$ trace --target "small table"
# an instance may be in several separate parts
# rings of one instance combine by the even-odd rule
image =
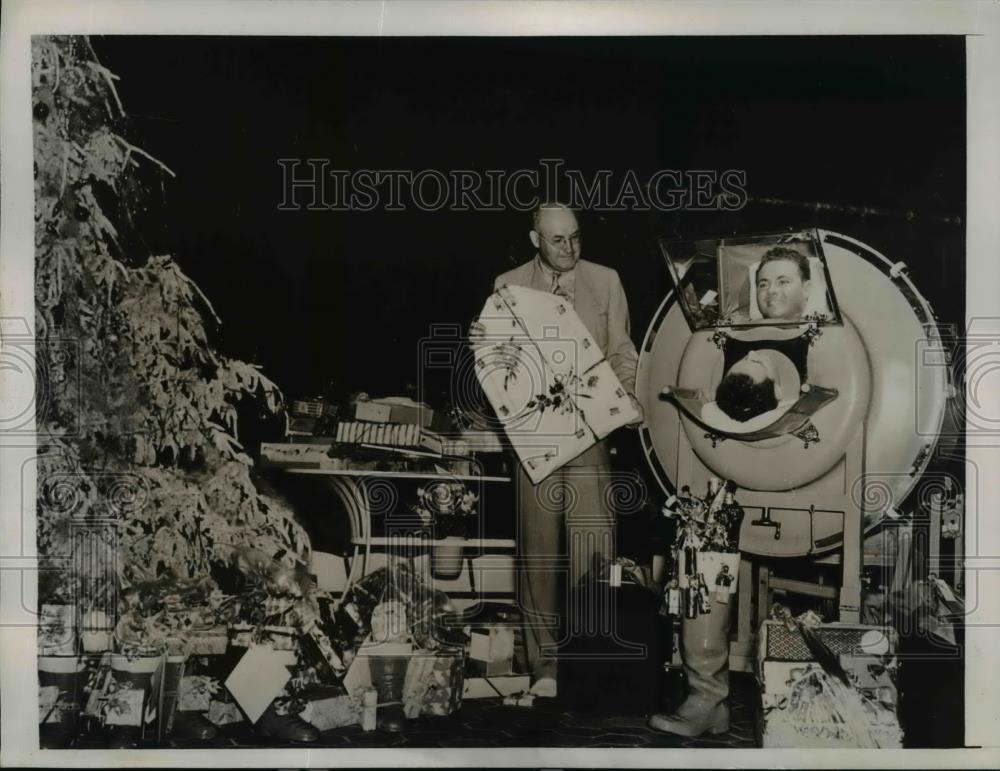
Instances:
[[[507,476],[418,471],[397,471],[343,468],[343,459],[333,460],[326,456],[327,445],[264,443],[261,448],[261,456],[265,465],[282,469],[289,474],[308,476],[321,476],[327,479],[348,513],[353,554],[349,559],[346,583],[341,596],[345,596],[353,584],[367,573],[369,560],[373,548],[407,551],[436,549],[455,546],[455,540],[435,539],[423,534],[401,533],[396,535],[376,536],[372,534],[371,517],[373,512],[392,513],[399,502],[398,491],[392,480],[451,480],[463,482],[509,483],[512,478]],[[466,540],[469,547],[493,551],[514,551],[517,542],[511,538],[471,538]],[[458,459],[441,458],[442,465],[454,460],[469,461],[471,457]],[[475,591],[474,578],[470,567],[470,582]],[[499,450],[491,449],[477,452],[495,452]]]

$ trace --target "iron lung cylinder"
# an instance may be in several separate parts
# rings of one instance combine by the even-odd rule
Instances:
[[[641,433],[644,450],[656,479],[667,494],[675,492],[679,482],[690,483],[712,476],[730,479],[743,490],[779,494],[784,501],[797,491],[806,507],[811,493],[849,495],[862,508],[866,532],[901,508],[927,466],[938,439],[951,387],[947,361],[931,308],[907,276],[904,265],[893,262],[857,240],[828,231],[817,230],[832,285],[836,290],[842,324],[819,327],[808,348],[808,381],[837,390],[837,397],[810,417],[819,441],[807,444],[792,433],[748,442],[732,436],[721,440],[660,393],[667,386],[702,390],[721,377],[724,356],[716,329],[692,331],[673,291],[665,298],[648,328],[640,354],[636,389],[647,419]],[[755,336],[799,336],[803,330],[771,328],[728,331],[730,338],[752,340]],[[863,475],[847,473],[845,455],[850,447],[863,451]],[[841,539],[835,531],[815,538],[827,549],[837,548]]]

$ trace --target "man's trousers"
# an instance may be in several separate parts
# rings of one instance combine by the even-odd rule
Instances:
[[[581,598],[570,607],[566,600],[569,587],[577,585],[595,564],[614,557],[614,518],[610,468],[606,465],[584,466],[566,466],[556,471],[536,486],[532,485],[526,474],[519,468],[517,481],[518,527],[518,593],[523,616],[526,653],[533,680],[556,676],[558,647],[566,635],[599,629],[607,623],[608,609],[600,598],[603,592],[573,594]]]

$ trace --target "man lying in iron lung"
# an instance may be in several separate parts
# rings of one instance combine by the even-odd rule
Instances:
[[[719,409],[732,419],[743,422],[776,408],[782,397],[782,390],[778,383],[777,369],[769,353],[763,350],[753,350],[731,366],[716,389],[715,400]]]

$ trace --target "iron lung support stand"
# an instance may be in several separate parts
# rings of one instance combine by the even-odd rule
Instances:
[[[731,642],[730,668],[737,671],[751,671],[754,653],[754,636],[759,625],[769,616],[772,591],[777,590],[838,602],[838,621],[856,623],[860,621],[861,576],[863,565],[863,525],[865,521],[865,429],[863,423],[846,447],[844,457],[824,476],[812,483],[791,491],[759,491],[738,489],[736,497],[746,512],[740,543],[742,555],[739,576],[736,639]],[[823,584],[820,576],[816,581],[782,578],[771,573],[774,561],[809,560],[814,563],[825,539],[842,534],[839,561],[842,567],[840,587]],[[692,450],[684,430],[677,433],[679,443],[677,477],[679,489],[686,485],[695,491],[704,488],[714,473],[702,464]]]

